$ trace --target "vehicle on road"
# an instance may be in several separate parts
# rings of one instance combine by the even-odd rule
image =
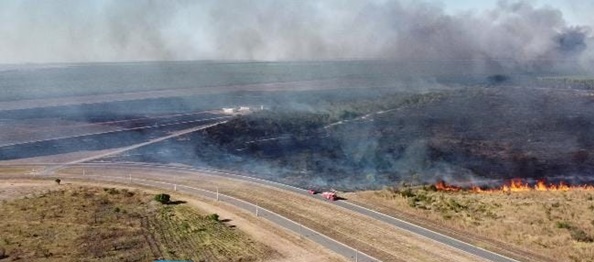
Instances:
[[[326,191],[321,194],[324,198],[330,201],[334,201],[338,199],[336,194],[337,193],[333,192]]]

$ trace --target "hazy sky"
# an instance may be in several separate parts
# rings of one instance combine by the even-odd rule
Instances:
[[[509,60],[511,64],[530,64],[534,60],[579,60],[584,63],[592,62],[592,41],[590,25],[594,25],[594,1],[586,0],[556,1],[552,0],[516,1],[476,0],[425,1],[397,0],[298,0],[176,0],[168,1],[146,0],[99,0],[95,1],[67,0],[40,1],[32,0],[1,0],[0,5],[0,63],[89,62],[98,61],[182,60],[223,59],[258,60],[363,59],[425,60],[471,59],[476,60]]]
[[[587,24],[594,25],[594,16],[592,15],[594,11],[594,1],[586,0],[529,0],[528,2],[538,6],[548,5],[557,9],[563,12],[565,18],[572,24]],[[496,5],[499,0],[448,0],[444,1],[434,1],[444,5],[446,10],[451,13],[469,9],[482,10],[490,8]]]

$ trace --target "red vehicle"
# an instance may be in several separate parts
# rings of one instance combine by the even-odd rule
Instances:
[[[309,194],[313,195],[317,194],[317,191],[313,189],[309,189],[308,192]]]
[[[337,200],[337,196],[335,192],[324,192],[320,195],[326,199],[330,201],[334,201]]]

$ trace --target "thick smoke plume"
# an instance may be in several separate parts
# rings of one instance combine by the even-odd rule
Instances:
[[[583,66],[591,66],[593,57],[591,30],[588,25],[568,25],[560,11],[547,7],[535,6],[527,2],[500,2],[489,10],[450,15],[438,4],[416,1],[381,0],[373,1],[338,0],[319,1],[309,0],[300,1],[252,0],[160,1],[143,0],[123,1],[77,1],[73,0],[51,1],[24,0],[20,1],[3,1],[0,6],[0,61],[7,63],[38,62],[61,62],[216,59],[263,60],[391,59],[402,61],[469,60],[485,66],[495,64],[513,68],[563,67],[570,61],[577,61]]]

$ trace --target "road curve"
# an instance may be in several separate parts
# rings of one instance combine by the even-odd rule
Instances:
[[[389,224],[398,228],[429,239],[486,260],[496,262],[519,262],[516,260],[493,252],[442,234],[397,218],[366,208],[345,200],[333,202],[336,205],[349,210]],[[272,181],[238,174],[231,172],[220,170],[182,166],[176,166],[146,163],[117,163],[119,165],[134,167],[158,168],[168,170],[175,170],[192,171],[238,179],[263,184],[290,191],[298,194],[309,195],[306,189],[296,187]],[[116,163],[96,163],[94,164],[82,164],[82,166],[103,165],[112,165]],[[314,196],[316,197],[322,200],[321,196]]]
[[[94,181],[113,182],[121,184],[136,184],[180,192],[191,195],[209,198],[228,203],[234,206],[252,213],[301,236],[307,238],[324,247],[350,260],[360,262],[374,262],[379,260],[371,256],[333,239],[323,234],[301,224],[272,211],[261,207],[257,205],[234,197],[204,189],[157,180],[139,178],[135,176],[115,175],[104,176],[100,175],[58,175],[58,177],[87,181]],[[91,164],[75,165],[82,167],[93,165]]]

